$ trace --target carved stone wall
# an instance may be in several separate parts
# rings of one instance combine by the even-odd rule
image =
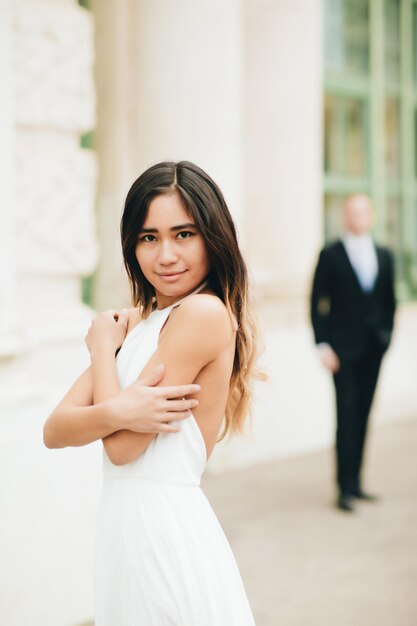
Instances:
[[[13,378],[20,371],[18,378],[31,378],[31,372],[20,370],[19,358],[24,368],[35,350],[41,355],[49,336],[55,342],[56,354],[62,354],[62,347],[57,340],[61,334],[67,341],[68,327],[81,348],[89,313],[80,301],[80,281],[82,276],[93,271],[97,261],[98,251],[95,234],[94,215],[96,176],[96,161],[94,152],[80,148],[80,135],[94,128],[95,115],[93,23],[91,14],[73,1],[20,0],[8,3],[9,83],[8,92],[10,114],[8,118],[9,155],[13,186],[8,195],[13,201],[8,207],[8,270],[2,269],[6,279],[1,299],[3,309],[14,310],[5,321],[9,331],[8,340],[3,326],[0,336],[0,354],[16,355],[13,362],[0,363],[8,387],[0,389],[0,403],[6,398],[8,404],[13,401],[14,389],[20,397],[20,383]],[[48,378],[48,361],[35,359],[36,363],[46,369],[36,371],[39,385]],[[41,340],[34,344],[29,338],[35,336],[38,323],[42,327]],[[67,383],[67,375],[62,375],[61,386]],[[59,298],[57,303],[57,282],[59,278]],[[15,338],[16,342],[10,343],[10,332]],[[55,372],[54,358],[49,367]],[[50,396],[51,388],[43,390]]]
[[[94,235],[94,201],[95,163],[91,151],[80,149],[77,135],[56,132],[41,129],[37,130],[21,128],[17,136],[16,168],[18,173],[18,192],[16,202],[17,248],[17,263],[18,271],[53,275],[79,275],[88,273],[94,269],[97,253]]]
[[[80,7],[75,1],[61,0],[19,0],[15,2],[14,29],[14,83],[16,102],[16,121],[19,125],[40,128],[52,128],[59,132],[79,133],[92,128],[95,122],[95,106],[93,72],[93,24],[90,13]]]
[[[94,211],[97,170],[94,152],[80,148],[80,135],[95,127],[94,47],[92,14],[73,0],[0,0],[0,98],[1,102],[0,185],[0,500],[2,566],[0,570],[0,623],[15,626],[26,624],[53,626],[84,623],[93,616],[93,579],[94,533],[100,466],[98,446],[49,452],[42,444],[42,427],[47,416],[69,386],[88,364],[84,338],[92,311],[81,302],[81,277],[94,271],[98,254],[95,230]]]
[[[94,238],[93,217],[95,178],[95,159],[91,152],[80,148],[79,135],[94,128],[93,33],[91,14],[71,2],[19,1],[16,5],[14,25],[14,84],[16,136],[18,263],[19,270],[58,274],[80,274],[89,272],[94,268],[97,252]]]

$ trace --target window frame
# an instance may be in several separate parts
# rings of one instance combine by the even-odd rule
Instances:
[[[415,28],[413,22],[413,11],[417,11],[417,0],[399,0],[399,82],[390,79],[386,76],[385,59],[385,0],[369,0],[369,76],[353,74],[347,70],[341,71],[327,69],[324,61],[324,93],[330,95],[361,98],[366,104],[365,114],[368,118],[366,123],[364,144],[368,163],[368,175],[364,178],[329,173],[323,170],[323,197],[333,195],[344,196],[357,191],[367,193],[373,198],[377,218],[374,231],[376,239],[384,244],[388,238],[388,205],[393,199],[399,201],[400,237],[401,244],[397,254],[397,292],[400,300],[417,299],[417,266],[413,275],[413,267],[417,265],[417,174],[416,170],[417,132],[417,67],[413,67],[417,60],[412,58],[417,48],[417,41],[413,41],[413,36],[417,37],[417,18]],[[385,110],[387,99],[398,99],[399,129],[399,177],[388,180],[385,169]]]

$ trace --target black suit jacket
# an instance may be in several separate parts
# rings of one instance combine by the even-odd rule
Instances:
[[[378,275],[372,292],[364,293],[341,240],[325,247],[320,254],[314,277],[311,298],[311,316],[316,343],[326,342],[332,347],[341,359],[360,357],[372,346],[384,352],[389,346],[393,327],[395,307],[394,280],[394,267],[392,254],[388,249],[376,246],[378,265]]]

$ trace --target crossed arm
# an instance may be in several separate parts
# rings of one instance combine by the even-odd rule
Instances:
[[[85,445],[101,438],[112,461],[116,464],[126,464],[139,456],[158,432],[174,432],[178,430],[177,422],[170,424],[165,421],[187,417],[190,409],[199,403],[193,396],[201,389],[195,384],[180,384],[185,380],[194,381],[199,371],[215,358],[230,339],[232,331],[228,314],[223,304],[216,297],[199,295],[188,298],[178,309],[170,322],[157,350],[141,373],[140,380],[121,391],[117,375],[114,352],[105,344],[92,353],[92,364],[79,378],[47,419],[44,428],[44,442],[47,447],[54,448]],[[159,372],[154,372],[161,363],[165,365]]]
[[[188,298],[176,311],[159,343],[158,348],[140,375],[146,377],[162,362],[165,367],[164,375],[159,384],[176,386],[182,381],[193,382],[201,370],[216,358],[232,338],[233,330],[226,308],[217,297],[199,294]],[[121,430],[104,438],[103,442],[110,460],[115,464],[120,465],[131,462],[139,457],[156,435],[155,433],[141,433],[128,430]],[[115,392],[118,385],[115,372],[105,371],[104,361],[100,361],[104,369],[96,374],[101,386],[100,398],[104,398],[107,393]],[[103,374],[108,376],[106,385]]]
[[[161,364],[149,377],[139,379],[121,391],[116,375],[115,353],[122,343],[126,335],[128,319],[127,313],[111,311],[103,313],[93,320],[86,339],[92,360],[92,365],[85,370],[46,420],[43,431],[45,445],[49,448],[56,448],[85,445],[123,429],[141,432],[174,432],[178,430],[177,420],[186,417],[198,401],[191,399],[176,400],[196,393],[200,390],[198,385],[178,385],[174,387],[155,387],[162,378],[164,369]],[[102,371],[101,358],[105,359],[105,371]],[[104,393],[108,385],[110,393]],[[109,375],[114,378],[109,384]],[[166,422],[175,419],[173,423]]]
[[[175,400],[201,391],[198,385],[179,385],[172,387],[154,387],[162,377],[163,367],[159,368],[148,377],[140,379],[108,400],[93,405],[93,373],[90,365],[76,381],[45,422],[43,433],[45,445],[49,448],[61,448],[69,446],[83,446],[123,429],[144,432],[175,432],[179,429],[176,423],[166,424],[167,420],[177,420],[187,417],[189,410],[199,403],[193,399]]]

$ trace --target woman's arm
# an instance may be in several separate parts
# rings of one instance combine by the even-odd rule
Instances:
[[[116,431],[121,427],[116,414],[108,403],[101,403],[93,406],[93,380],[91,367],[88,367],[75,382],[70,389],[45,422],[43,433],[45,445],[49,448],[60,448],[68,446],[82,446],[102,438]]]
[[[60,448],[68,446],[81,446],[106,437],[112,433],[126,429],[143,432],[175,432],[179,429],[176,420],[182,419],[188,415],[188,410],[199,404],[195,399],[179,400],[175,399],[197,393],[200,389],[198,385],[180,385],[173,387],[154,387],[163,378],[164,367],[155,368],[150,375],[137,381],[120,391],[115,364],[115,345],[109,345],[108,334],[103,327],[110,319],[103,314],[97,322],[97,326],[102,326],[103,341],[90,330],[87,343],[92,354],[92,365],[76,381],[48,418],[44,426],[44,443],[49,448]],[[170,420],[174,420],[174,424],[166,424]]]
[[[175,399],[199,393],[200,385],[182,385],[158,387],[154,386],[163,378],[164,367],[155,368],[151,374],[136,381],[121,391],[117,396],[93,406],[93,387],[91,367],[89,367],[79,378],[47,419],[44,426],[44,443],[49,448],[60,448],[70,446],[81,446],[103,438],[114,432],[123,430],[158,433],[176,432],[178,428],[176,421],[187,417],[190,409],[198,405],[198,401],[191,398],[180,400]],[[168,424],[172,419],[175,424]]]
[[[147,376],[155,367],[159,363],[163,362],[165,366],[165,373],[159,384],[176,385],[181,381],[185,380],[193,382],[201,370],[218,356],[234,337],[234,331],[226,307],[217,297],[205,294],[200,294],[188,298],[177,308],[169,321],[166,331],[160,340],[158,348],[143,370],[140,376]],[[123,431],[119,431],[106,438],[106,448],[113,463],[121,465],[134,461],[147,447],[155,435],[147,435]]]
[[[93,365],[82,374],[53,412],[46,422],[44,428],[44,442],[47,447],[64,447],[68,445],[78,446],[87,444],[106,436],[118,430],[121,426],[111,413],[105,401],[115,396],[120,392],[114,363],[116,349],[121,346],[126,335],[128,324],[128,316],[127,311],[118,312],[110,309],[93,319],[86,337],[86,343],[91,355],[95,354],[94,362],[108,354],[112,356],[113,365],[106,359],[107,372],[106,381],[110,385],[111,393],[104,398],[102,383],[99,379],[100,372],[97,367]]]
[[[91,360],[93,379],[93,386],[94,404],[107,401],[119,394],[121,390],[116,368],[114,355],[107,345],[98,345],[91,353]],[[115,464],[119,464],[118,449],[117,439],[111,436],[113,433],[106,433],[102,439],[106,452],[110,460]],[[156,433],[135,433],[136,436],[149,444],[152,439],[156,436]],[[123,437],[132,432],[125,429],[114,433]]]
[[[94,405],[111,400],[120,394],[121,389],[116,367],[115,350],[118,344],[117,330],[117,324],[121,323],[127,325],[127,316],[123,314],[119,315],[115,326],[112,315],[117,311],[110,311],[110,316],[105,314],[96,319],[94,327],[90,328],[87,341],[90,351],[93,382],[93,395]],[[119,437],[126,437],[133,433],[127,429],[122,429],[114,433],[117,437],[111,437],[112,433],[107,433],[102,439],[107,455],[114,464],[119,464]],[[145,433],[135,433],[136,437],[148,445],[157,433]],[[162,375],[158,377],[153,376],[152,384],[158,383],[161,379]],[[178,431],[180,427],[176,424],[170,428],[172,433]],[[192,400],[193,404],[198,404],[196,400]],[[188,411],[183,413],[183,417],[187,415]]]

